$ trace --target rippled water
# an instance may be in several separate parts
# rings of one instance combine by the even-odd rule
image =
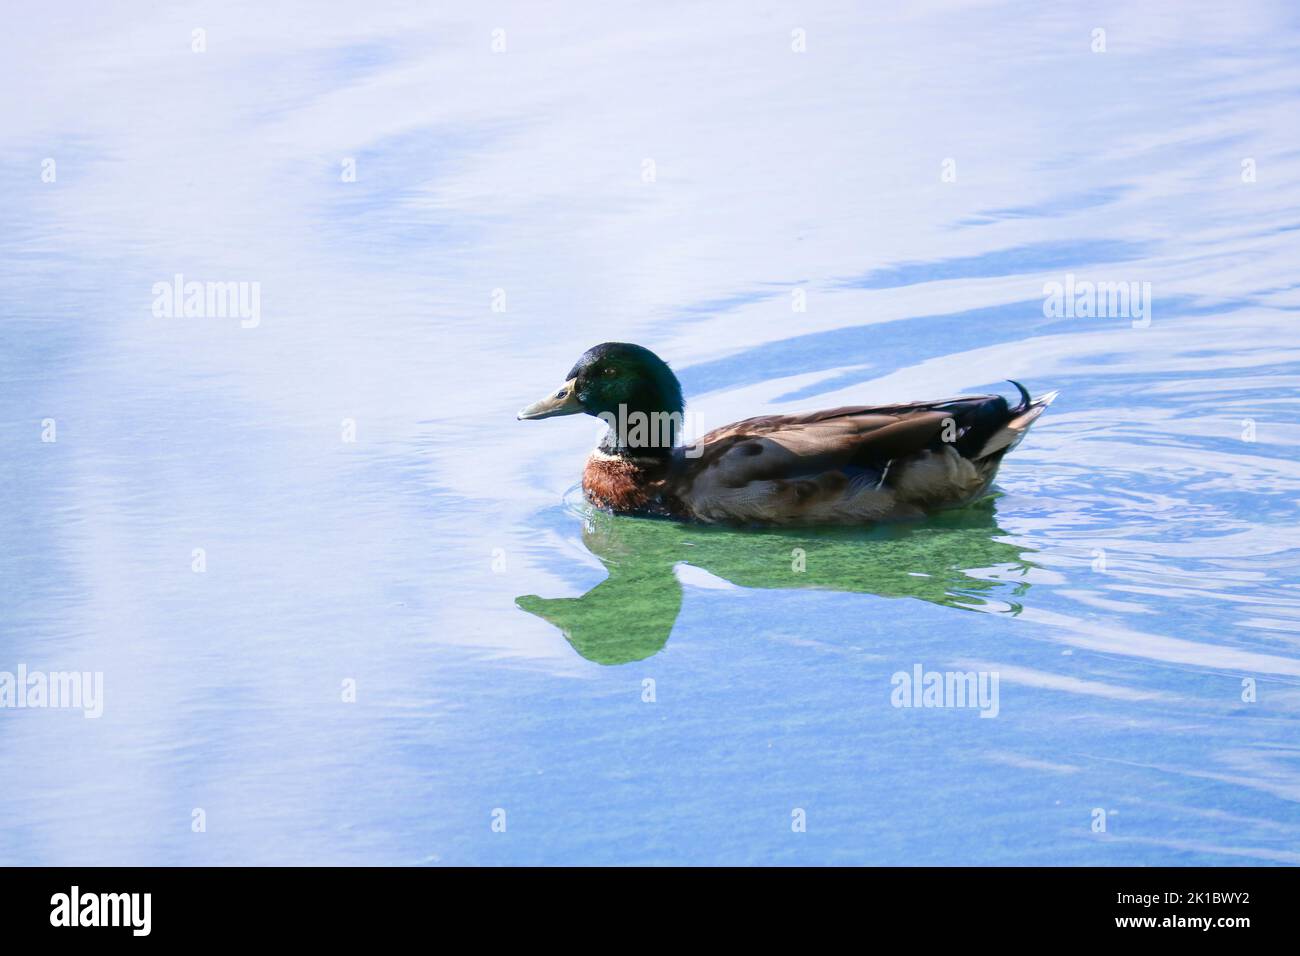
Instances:
[[[103,672],[103,712],[0,709],[0,861],[8,863],[401,863],[740,862],[1252,864],[1300,862],[1299,286],[1300,22],[1287,4],[1088,5],[1086,13],[1022,4],[860,11],[859,5],[579,8],[301,5],[207,4],[151,9],[83,4],[27,17],[3,37],[0,424],[6,506],[0,524],[0,670]],[[1003,467],[995,500],[921,525],[849,532],[740,533],[586,514],[572,493],[595,423],[514,421],[591,343],[640,341],[674,363],[702,428],[763,412],[948,396],[1015,379],[1062,396]],[[914,669],[998,673],[999,713],[891,706],[892,675]],[[260,283],[260,319],[156,317],[154,283],[185,279]],[[1151,283],[1150,319],[1045,316],[1044,285],[1076,281]]]

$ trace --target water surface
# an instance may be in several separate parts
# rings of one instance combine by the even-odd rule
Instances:
[[[866,11],[856,4],[578,7],[562,16],[525,3],[494,6],[204,3],[147,8],[87,3],[22,16],[0,41],[0,189],[0,437],[6,506],[0,524],[0,669],[102,671],[105,713],[0,709],[0,862],[37,864],[470,863],[1293,864],[1300,862],[1300,431],[1299,242],[1300,22],[1286,3],[1089,5],[1086,13],[1017,2]],[[604,340],[639,341],[674,364],[701,429],[753,414],[1004,389],[1007,377],[1062,396],[1003,467],[994,499],[922,525],[858,531],[742,533],[586,514],[571,492],[597,424],[585,419],[517,423],[513,413],[557,382],[584,348]],[[916,667],[1000,674],[999,713],[891,706],[892,675]],[[260,319],[155,316],[153,286],[173,278],[259,283]],[[1045,316],[1044,284],[1077,280],[1151,283],[1151,319]]]

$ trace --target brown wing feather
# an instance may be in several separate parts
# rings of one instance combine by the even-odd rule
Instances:
[[[784,430],[793,426],[810,425],[846,418],[865,419],[878,416],[895,420],[910,413],[920,411],[930,411],[961,403],[986,400],[997,396],[977,396],[936,401],[919,402],[881,406],[847,406],[799,414],[758,416],[723,426],[708,433],[698,440],[700,444],[706,444],[732,434],[763,434],[771,431]]]
[[[787,523],[809,521],[874,520],[913,515],[949,498],[955,503],[977,493],[990,477],[941,439],[945,424],[997,396],[978,397],[878,407],[844,407],[799,415],[759,416],[711,431],[687,452],[675,492],[689,510],[705,520],[741,520]]]

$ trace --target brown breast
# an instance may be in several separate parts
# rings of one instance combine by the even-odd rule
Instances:
[[[582,483],[584,492],[589,501],[596,506],[618,512],[626,512],[646,510],[656,496],[659,484],[647,469],[630,460],[596,451],[589,458],[584,469]]]

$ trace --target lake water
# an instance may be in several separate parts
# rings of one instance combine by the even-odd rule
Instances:
[[[1,39],[0,436],[5,507],[0,523],[0,671],[102,673],[102,716],[51,708],[0,709],[0,862],[11,864],[470,863],[1300,864],[1300,336],[1300,55],[1300,16],[1285,3],[1113,5],[1073,13],[1030,3],[861,10],[857,4],[586,7],[304,4],[211,3],[172,6],[78,4],[23,14]],[[1003,466],[994,500],[920,525],[835,533],[719,531],[587,514],[573,488],[598,428],[590,418],[517,423],[514,412],[557,384],[582,350],[602,340],[639,341],[674,364],[701,429],[760,413],[1003,390],[1008,377],[1062,395]],[[997,675],[997,708],[895,706],[895,675],[916,670]],[[1047,315],[1044,287],[1069,282],[1151,283],[1146,316]],[[166,316],[173,278],[248,284],[245,316]]]

